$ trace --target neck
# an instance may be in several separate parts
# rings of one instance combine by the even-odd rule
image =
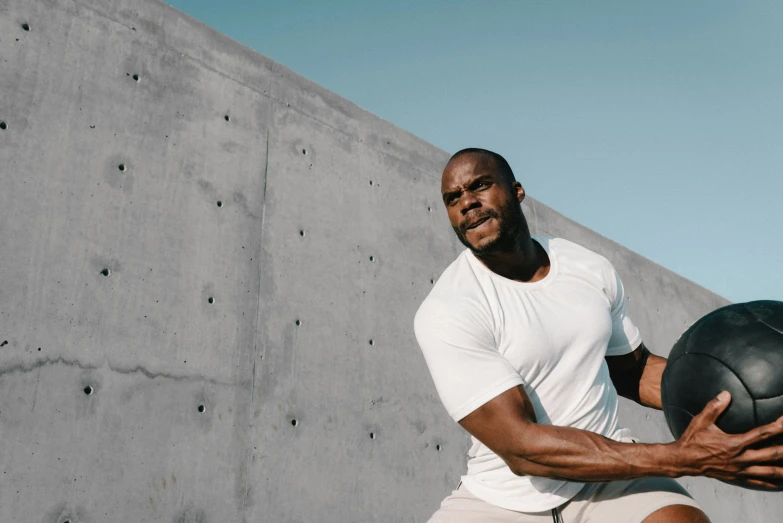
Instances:
[[[550,268],[550,260],[545,250],[527,234],[525,239],[520,241],[516,249],[506,252],[484,253],[476,256],[484,265],[492,271],[506,278],[517,281],[529,283],[539,281],[548,275]]]

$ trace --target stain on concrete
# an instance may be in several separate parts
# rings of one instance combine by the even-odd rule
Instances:
[[[203,509],[197,508],[188,507],[174,518],[172,521],[174,523],[208,523],[206,515]]]

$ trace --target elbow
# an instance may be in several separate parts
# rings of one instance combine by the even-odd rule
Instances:
[[[504,460],[506,464],[512,473],[517,476],[524,476],[525,473],[521,464],[518,459],[510,458],[505,458]]]
[[[507,463],[512,473],[517,476],[524,476],[528,475],[522,463],[519,462],[519,460],[514,460]]]
[[[529,467],[530,463],[525,459],[521,456],[514,454],[509,454],[502,456],[502,458],[512,473],[517,476],[523,476],[530,475]]]
[[[533,462],[522,457],[516,457],[512,458],[503,458],[512,473],[517,476],[532,476],[569,481],[574,481],[573,479],[559,474],[556,470],[544,465]]]
[[[527,418],[522,426],[518,427],[515,432],[516,438],[508,441],[506,447],[502,449],[497,453],[506,464],[512,473],[518,476],[538,475],[538,469],[535,463],[530,458],[537,455],[540,451],[534,443],[539,440],[539,436],[537,432],[538,425]]]

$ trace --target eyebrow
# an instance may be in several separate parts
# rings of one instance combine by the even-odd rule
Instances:
[[[492,180],[492,174],[486,172],[477,175],[469,181],[466,185],[469,187],[478,182],[488,179]],[[462,192],[462,186],[450,189],[442,193],[442,198],[445,203],[450,197]]]
[[[451,197],[455,196],[461,192],[462,191],[456,190],[458,191],[448,191],[443,193],[442,195],[442,199],[444,203],[447,203],[451,198]]]

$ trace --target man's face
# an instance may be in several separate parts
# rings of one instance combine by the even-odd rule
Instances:
[[[493,158],[476,154],[467,154],[458,157],[448,164],[443,172],[441,191],[451,224],[460,241],[478,255],[512,251],[517,247],[525,220],[522,214],[520,203],[524,197],[524,190],[518,182],[509,183],[504,177]]]

